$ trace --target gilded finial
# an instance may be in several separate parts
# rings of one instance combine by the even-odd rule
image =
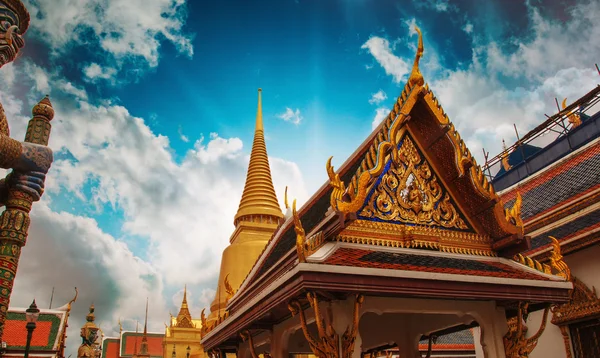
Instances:
[[[226,293],[227,294],[226,301],[227,302],[232,298],[235,293],[235,292],[230,283],[228,279],[229,275],[230,274],[227,274],[224,280],[224,284]]]
[[[288,186],[286,186],[285,189],[284,200],[285,208],[288,209],[289,209],[288,198],[288,194],[287,196],[288,190]]]
[[[550,258],[550,266],[558,272],[556,275],[564,278],[565,280],[570,281],[571,279],[571,275],[569,267],[563,259],[563,257],[561,253],[561,249],[559,241],[553,236],[548,236],[551,240],[552,250]]]
[[[73,303],[77,300],[78,296],[78,290],[76,286],[75,289],[75,295],[67,305],[67,310],[70,311]]]
[[[334,167],[331,163],[333,156],[328,158],[326,165],[326,170],[330,181],[330,185],[333,187],[332,193],[330,199],[330,204],[333,209],[338,209],[338,201],[341,201],[344,194],[346,190],[344,182],[343,183],[339,177],[339,174],[335,173]]]
[[[506,171],[510,170],[512,166],[509,164],[508,159],[508,155],[506,146],[505,141],[506,140],[502,139],[502,149],[503,151],[502,158],[501,162],[504,169]]]
[[[122,324],[120,316],[118,320],[119,330],[119,337],[122,333],[123,329]]]
[[[305,252],[304,248],[305,240],[305,230],[304,230],[296,209],[296,200],[293,201],[292,212],[295,227],[294,228],[297,236],[296,241],[296,248],[299,262],[302,263],[306,262]]]
[[[568,121],[572,126],[572,128],[575,128],[582,124],[581,117],[575,112],[571,112],[573,113],[568,114],[567,119],[568,117]],[[567,106],[566,104],[567,98],[564,98],[563,102],[562,103],[562,109],[565,110]]]
[[[518,227],[522,229],[523,225],[523,220],[522,222],[521,214],[522,198],[519,192],[517,192],[515,202],[511,208],[505,210],[505,217],[507,221]]]
[[[424,84],[424,80],[419,68],[419,62],[423,55],[424,51],[423,40],[421,31],[419,27],[415,25],[415,30],[418,34],[419,38],[417,51],[414,62],[413,66],[408,82],[409,87],[413,87],[417,85],[421,86]]]

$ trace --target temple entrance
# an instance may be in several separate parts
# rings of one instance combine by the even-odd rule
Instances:
[[[570,325],[570,329],[574,353],[574,358],[600,357],[600,319],[593,319],[590,320]]]

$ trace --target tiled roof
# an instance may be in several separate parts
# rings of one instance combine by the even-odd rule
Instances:
[[[563,162],[544,172],[523,184],[502,195],[506,208],[512,207],[518,190],[522,197],[522,218],[526,221],[531,220],[536,216],[544,213],[558,204],[573,197],[600,186],[600,141],[598,143]]]
[[[119,348],[120,342],[119,338],[107,338],[103,340],[102,353],[102,358],[119,358]]]
[[[142,339],[143,333],[127,332],[123,332],[121,336],[121,348],[120,353],[121,357],[132,356],[134,352],[137,340],[137,348],[139,353],[141,346]],[[148,351],[151,357],[163,357],[163,346],[164,334],[152,333],[147,334],[148,347]]]
[[[532,238],[532,249],[537,249],[549,244],[551,241],[548,236],[552,236],[561,241],[580,235],[580,234],[591,230],[600,227],[600,209],[599,209],[577,218],[549,231]]]
[[[50,313],[41,312],[36,323],[36,328],[33,332],[31,343],[31,349],[38,351],[53,351],[58,349],[58,343],[62,321],[66,315],[62,312]],[[7,344],[9,350],[14,349],[24,349],[26,345],[27,332],[26,327],[26,318],[24,312],[8,311],[4,329],[3,339]]]
[[[580,197],[600,189],[600,141],[583,150],[567,160],[558,163],[544,172],[502,194],[506,209],[514,203],[517,191],[521,193],[522,199],[522,216],[525,223],[525,232],[529,233],[554,223],[558,219],[551,216],[536,220],[540,216],[554,212],[557,208],[571,202],[575,203]],[[600,220],[600,211],[597,210],[586,214],[555,228],[532,237],[532,250],[527,254],[532,254],[546,247],[550,242],[549,236],[555,237],[561,241],[577,236],[596,227]],[[569,211],[559,215],[564,216],[572,214],[598,201],[597,196],[592,196],[569,207]]]
[[[435,256],[367,250],[342,247],[325,260],[325,264],[343,266],[413,271],[465,275],[538,280],[548,280],[547,278],[537,275],[522,271],[502,263],[498,262],[483,260],[476,260],[444,256]]]
[[[437,351],[444,350],[442,351],[453,350],[474,350],[474,338],[471,329],[466,329],[464,330],[455,332],[444,335],[439,336],[432,345],[432,351]],[[428,340],[424,339],[419,342],[419,350],[428,350]]]

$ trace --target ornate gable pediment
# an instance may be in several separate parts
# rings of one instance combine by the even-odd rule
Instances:
[[[465,220],[457,205],[439,179],[437,174],[417,147],[409,134],[405,132],[403,136],[392,150],[382,172],[376,179],[370,190],[362,207],[357,213],[359,219],[411,225],[419,225],[473,232],[472,228]]]
[[[424,82],[418,68],[418,62],[423,52],[421,32],[417,30],[419,34],[419,46],[411,76],[391,112],[378,128],[378,132],[353,176],[347,184],[342,181],[331,164],[331,157],[327,163],[327,170],[332,188],[330,202],[332,209],[345,214],[355,214],[359,221],[363,220],[418,227],[421,232],[425,229],[432,236],[442,236],[441,231],[449,231],[477,236],[476,242],[488,242],[485,249],[477,245],[477,250],[485,250],[489,255],[498,252],[506,256],[515,248],[523,249],[527,242],[523,235],[522,224],[518,207],[505,211],[501,201],[430,89]],[[431,234],[433,229],[437,230],[437,234]]]

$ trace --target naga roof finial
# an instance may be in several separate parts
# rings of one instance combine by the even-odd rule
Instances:
[[[422,86],[424,84],[424,80],[422,75],[419,69],[419,62],[424,53],[423,40],[421,31],[419,27],[415,25],[415,30],[418,34],[419,38],[417,51],[414,62],[413,66],[408,82],[409,86],[412,87],[416,85]]]

